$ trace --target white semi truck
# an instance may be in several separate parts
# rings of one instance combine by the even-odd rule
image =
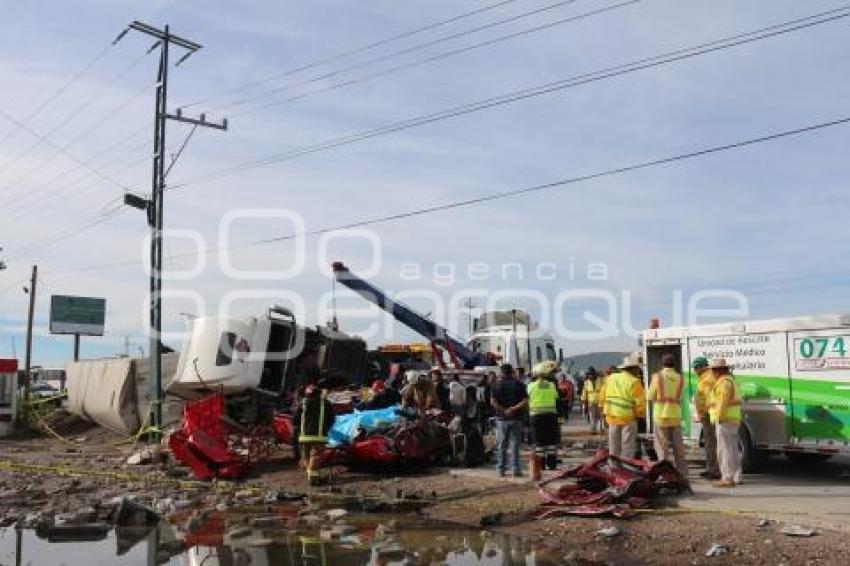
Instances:
[[[822,460],[833,454],[850,451],[850,316],[838,314],[757,321],[737,322],[697,326],[648,329],[641,336],[646,380],[659,369],[663,354],[673,354],[684,375],[687,395],[683,395],[683,429],[686,439],[697,443],[701,438],[701,425],[693,420],[693,397],[699,379],[690,367],[696,357],[724,358],[731,364],[742,401],[743,418],[741,432],[745,471],[755,469],[764,455],[770,453],[783,453],[793,460],[803,462]]]
[[[475,352],[483,352],[494,355],[501,363],[509,363],[515,367],[531,368],[537,363],[544,361],[562,361],[563,353],[557,350],[552,336],[538,328],[527,312],[516,309],[511,311],[497,311],[484,313],[476,319],[473,333],[468,342],[469,348]]]
[[[177,370],[168,388],[168,392],[181,396],[199,395],[211,390],[222,390],[226,393],[233,394],[259,390],[278,395],[292,391],[303,378],[340,378],[351,383],[359,383],[367,374],[366,345],[362,339],[350,336],[327,327],[308,328],[298,325],[293,314],[283,307],[272,307],[258,316],[232,317],[203,317],[192,320],[188,338],[183,346]]]

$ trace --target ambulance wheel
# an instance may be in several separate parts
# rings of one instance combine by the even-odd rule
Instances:
[[[757,472],[764,462],[765,456],[764,452],[757,450],[747,427],[741,426],[739,435],[741,448],[742,460],[742,471],[745,473]]]
[[[817,464],[826,461],[832,456],[828,454],[816,453],[790,452],[786,452],[785,455],[788,460],[793,464],[798,466],[805,467]]]

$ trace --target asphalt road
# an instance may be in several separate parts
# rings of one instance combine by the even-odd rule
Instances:
[[[837,529],[850,532],[850,456],[836,456],[829,460],[807,466],[793,465],[782,455],[770,457],[758,474],[745,474],[742,484],[732,489],[716,488],[702,478],[692,479],[695,497],[679,499],[679,506],[683,508],[746,514],[764,518]]]
[[[781,454],[768,457],[759,472],[744,475],[743,483],[731,489],[716,488],[697,474],[702,470],[701,453],[694,451],[691,466],[691,481],[695,496],[677,498],[678,507],[692,511],[718,512],[754,517],[754,521],[764,518],[850,532],[850,455],[839,455],[822,462],[806,465],[793,464]],[[577,444],[582,449],[567,448],[561,452],[562,466],[567,467],[583,462],[590,456],[598,445],[604,445],[604,436],[589,436],[586,424],[581,417],[571,419],[570,423],[562,428],[562,435],[567,444]],[[454,475],[472,477],[495,476],[495,471],[488,467],[453,471]],[[527,476],[521,479],[505,478],[507,482],[528,483]],[[522,461],[528,462],[529,453],[527,445],[523,450]],[[551,476],[552,472],[544,472],[544,479]]]

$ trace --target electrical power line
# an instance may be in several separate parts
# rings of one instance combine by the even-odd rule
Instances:
[[[69,88],[80,79],[102,59],[112,47],[115,43],[109,43],[102,48],[94,57],[75,73],[55,91],[34,108],[22,121],[23,124],[27,124],[53,103],[57,99]],[[0,140],[0,146],[20,129],[16,126],[5,133]]]
[[[75,136],[63,144],[54,146],[56,151],[46,158],[35,164],[31,168],[20,175],[13,180],[8,182],[6,186],[9,187],[27,178],[32,174],[41,170],[60,156],[60,154],[67,155],[67,150],[80,141],[90,135],[115,118],[124,109],[148,92],[150,85],[145,85],[140,89],[114,107],[89,127],[81,131]],[[80,161],[80,164],[87,163],[90,161]]]
[[[80,185],[92,176],[91,172],[85,174],[56,188],[46,195],[42,195],[34,200],[24,201],[18,206],[13,206],[9,208],[8,214],[13,215],[18,222],[27,215],[36,214],[41,214],[50,207],[62,205],[64,196],[73,192],[74,199],[78,200],[82,196],[101,187],[102,181],[98,180],[89,181],[82,186]],[[113,177],[149,161],[150,154],[148,150],[142,157],[136,157],[128,161],[122,162],[119,166],[109,170],[108,175]],[[127,151],[134,154],[139,149],[149,148],[149,142],[145,142]],[[122,200],[123,196],[117,196],[116,200]]]
[[[105,203],[98,214],[85,220],[77,226],[63,230],[20,250],[14,255],[13,259],[29,254],[46,249],[63,240],[88,230],[110,220],[127,209],[122,208],[123,200],[123,195],[114,198]],[[147,152],[141,159],[136,158],[109,172],[112,177],[150,160],[150,156]],[[59,200],[54,200],[49,204],[32,207],[34,203],[30,203],[29,207],[25,206],[23,214],[20,211],[14,215],[17,219],[29,212],[43,212],[44,208],[52,205],[59,204]],[[58,193],[73,190],[77,184],[89,176],[90,173],[58,189],[51,196],[55,197]],[[75,197],[78,198],[84,194],[93,190],[98,187],[97,183],[89,183],[86,187],[75,192]],[[188,137],[176,148],[175,161],[177,156],[184,149],[189,137]],[[148,146],[148,142],[144,142],[138,149]]]
[[[10,214],[16,214],[22,209],[26,209],[56,202],[56,195],[70,191],[80,183],[94,176],[90,170],[85,170],[83,174],[71,179],[58,188],[53,189],[57,182],[66,178],[72,173],[84,169],[81,165],[76,164],[59,172],[45,181],[39,182],[37,186],[28,191],[23,197],[12,197],[0,206]],[[149,128],[145,127],[125,136],[103,148],[85,160],[86,164],[98,170],[112,163],[112,157],[98,166],[94,162],[99,158],[108,154],[143,133],[147,133]],[[125,150],[131,154],[150,145],[150,142],[146,141]],[[108,174],[113,177],[126,169],[122,168],[116,171],[112,171]],[[97,186],[93,182],[90,186]]]
[[[169,186],[166,190],[174,190],[239,173],[254,168],[263,167],[380,136],[531,98],[684,60],[779,36],[845,18],[850,17],[850,4],[844,7],[788,21],[708,42],[686,47],[590,72],[584,73],[556,81],[453,107],[440,111],[395,122],[382,126],[281,153],[227,167]]]
[[[24,129],[31,135],[37,138],[76,163],[86,168],[103,180],[107,181],[112,184],[125,190],[130,190],[130,188],[96,170],[83,161],[43,135],[33,130],[28,126],[19,121],[0,109],[0,116],[19,127]]]
[[[361,53],[428,31],[442,27],[513,3],[519,0],[504,0],[417,28],[397,34],[375,42],[356,47],[293,69],[222,91],[221,93],[178,106],[182,108],[187,108],[223,98],[235,93],[240,92],[290,76],[306,70],[330,63]]]
[[[221,170],[181,184],[169,186],[166,190],[178,189],[204,181],[233,174],[246,169],[268,165],[377,136],[511,102],[603,79],[692,57],[783,34],[846,17],[850,15],[849,6],[789,21],[714,41],[678,49],[674,51],[558,81],[544,85],[452,108],[448,110],[390,124],[386,126],[299,149],[268,159],[249,162]],[[82,231],[92,227],[86,224]],[[99,216],[91,220],[98,220]]]
[[[234,116],[246,115],[286,103],[297,101],[342,88],[359,84],[416,67],[493,45],[497,43],[549,29],[557,26],[582,20],[638,3],[643,0],[628,0],[580,14],[559,19],[462,47],[395,66],[301,94],[256,105],[232,114]],[[316,78],[316,81],[339,73],[335,72]],[[257,98],[262,98],[274,96],[270,90],[266,95]],[[311,80],[293,86],[315,82]],[[289,89],[287,88],[278,89],[278,92]],[[348,70],[354,67],[343,69]]]
[[[430,47],[465,37],[489,29],[517,21],[572,4],[579,0],[561,0],[551,4],[492,22],[450,34],[396,51],[352,64],[347,66],[312,77],[274,88],[268,91],[252,95],[232,102],[228,105],[233,108],[264,98],[273,96],[296,87],[332,78],[350,71],[401,57],[405,55],[426,49]],[[630,3],[638,2],[641,0],[634,0]]]
[[[634,163],[593,173],[564,178],[547,183],[515,189],[504,190],[478,197],[450,202],[416,209],[303,232],[262,239],[224,247],[214,246],[207,248],[204,255],[224,250],[231,251],[256,247],[343,230],[381,224],[443,211],[472,206],[516,196],[545,191],[594,180],[675,163],[777,140],[796,136],[850,123],[850,115],[840,118],[721,145],[714,146],[661,158]],[[138,265],[138,260],[93,265],[63,271],[68,272],[89,271]],[[173,255],[174,260],[202,255],[194,252]]]
[[[28,132],[36,137],[36,140],[23,151],[8,160],[2,165],[0,165],[0,174],[13,164],[23,159],[48,140],[47,139],[66,125],[79,115],[95,102],[105,95],[109,91],[104,88],[99,91],[97,95],[87,98],[70,112],[58,123],[42,135],[35,135],[31,129],[27,127],[25,123],[17,120],[18,128],[23,128]],[[149,51],[135,58],[132,62],[114,77],[110,82],[116,82],[120,80],[141,63],[149,52]],[[27,175],[34,170],[38,170],[39,164],[27,171]],[[58,144],[50,143],[49,145],[55,149]],[[13,182],[19,181],[22,177],[18,176]],[[6,183],[7,186],[12,183]]]

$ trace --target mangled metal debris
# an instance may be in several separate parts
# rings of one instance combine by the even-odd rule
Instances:
[[[662,491],[687,491],[687,484],[672,464],[666,461],[652,462],[624,458],[610,455],[607,451],[599,451],[589,462],[569,469],[539,484],[539,494],[543,502],[536,514],[537,519],[561,515],[629,517],[634,509],[645,507]]]

